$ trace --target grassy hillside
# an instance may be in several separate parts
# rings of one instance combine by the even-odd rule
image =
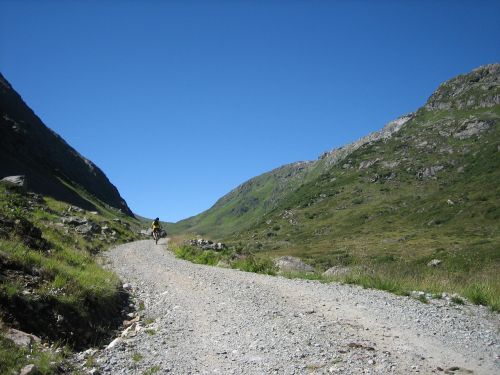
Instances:
[[[302,175],[269,204],[264,193],[259,198],[259,205],[268,209],[246,210],[237,221],[228,218],[232,234],[205,219],[240,209],[241,199],[234,193],[227,196],[221,204],[190,220],[206,233],[232,244],[234,248],[269,256],[288,255],[300,256],[321,271],[339,265],[351,267],[352,273],[345,280],[377,286],[386,280],[394,284],[391,288],[401,290],[419,288],[432,291],[456,291],[500,309],[500,282],[497,275],[500,264],[500,230],[498,225],[500,213],[500,144],[499,65],[495,64],[453,79],[440,86],[425,105],[407,120],[400,130],[386,137],[369,138],[353,147],[346,147],[343,155],[335,152],[308,166],[307,179]],[[247,199],[260,191],[254,188],[240,192]],[[434,258],[443,261],[439,267],[428,267],[427,263]]]
[[[213,236],[225,236],[255,223],[266,213],[273,209],[285,195],[301,185],[304,180],[310,177],[312,163],[306,162],[299,162],[281,167],[247,181],[223,197],[210,209],[197,216],[169,225],[170,231],[174,234],[189,232],[204,234],[209,233]]]
[[[122,323],[122,310],[128,306],[127,294],[123,292],[119,279],[112,273],[102,268],[99,254],[113,244],[133,240],[136,236],[138,221],[106,205],[82,191],[78,191],[99,210],[90,212],[46,196],[25,192],[21,189],[0,183],[0,311],[1,329],[4,333],[11,327],[39,336],[47,343],[56,343],[60,347],[81,348],[98,344]],[[37,344],[30,350],[17,347],[9,340],[0,338],[0,374],[18,371],[24,364],[35,363],[43,374],[61,371],[64,356]]]

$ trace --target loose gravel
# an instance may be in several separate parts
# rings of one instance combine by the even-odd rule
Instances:
[[[113,374],[402,374],[420,373],[475,374],[500,374],[500,316],[480,306],[454,304],[444,299],[425,304],[412,298],[396,296],[382,291],[361,289],[361,287],[262,275],[227,269],[193,264],[176,258],[167,248],[166,243],[155,245],[152,240],[129,243],[115,248],[108,253],[111,268],[128,284],[138,310],[139,322],[135,323],[107,348],[80,353],[80,361],[96,366],[92,373]]]

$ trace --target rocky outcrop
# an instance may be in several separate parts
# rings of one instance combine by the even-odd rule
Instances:
[[[453,134],[454,137],[461,140],[467,139],[473,136],[476,136],[488,130],[491,126],[490,122],[477,119],[470,119],[463,122],[457,132]]]
[[[210,250],[221,251],[227,248],[225,244],[220,242],[214,242],[210,240],[200,239],[193,239],[188,241],[188,244],[191,246],[203,249],[204,250]]]
[[[320,157],[321,160],[325,160],[325,163],[329,166],[338,164],[345,159],[351,154],[363,146],[382,140],[391,138],[396,133],[416,115],[414,113],[410,113],[386,124],[380,131],[374,132],[356,141],[342,147],[334,149],[331,151],[323,153]]]
[[[93,204],[73,190],[67,184],[84,189],[103,202],[129,215],[134,216],[116,188],[96,165],[84,157],[69,145],[58,135],[46,126],[42,121],[24,102],[20,96],[0,73],[0,177],[25,175],[31,191],[51,196],[57,199],[91,210],[95,210]]]
[[[48,250],[50,246],[49,242],[43,238],[41,230],[26,219],[22,218],[15,219],[11,219],[0,216],[0,238],[18,238],[22,243],[30,248],[38,250]]]

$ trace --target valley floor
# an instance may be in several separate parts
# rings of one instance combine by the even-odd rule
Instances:
[[[436,300],[429,304],[375,290],[365,290],[360,287],[268,276],[194,264],[176,258],[166,248],[166,244],[158,245],[149,240],[130,243],[117,247],[108,253],[111,266],[124,281],[131,284],[138,305],[142,307],[141,330],[126,336],[112,348],[98,352],[92,361],[103,374],[214,374],[321,374],[325,373],[362,374],[455,373],[500,374],[500,317],[485,307],[453,305],[443,300]]]

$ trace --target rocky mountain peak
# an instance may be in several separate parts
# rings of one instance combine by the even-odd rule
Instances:
[[[439,86],[437,90],[430,96],[424,108],[428,110],[446,110],[451,109],[482,108],[491,107],[500,104],[500,64],[496,63],[479,67],[468,74],[460,75],[447,81]]]

